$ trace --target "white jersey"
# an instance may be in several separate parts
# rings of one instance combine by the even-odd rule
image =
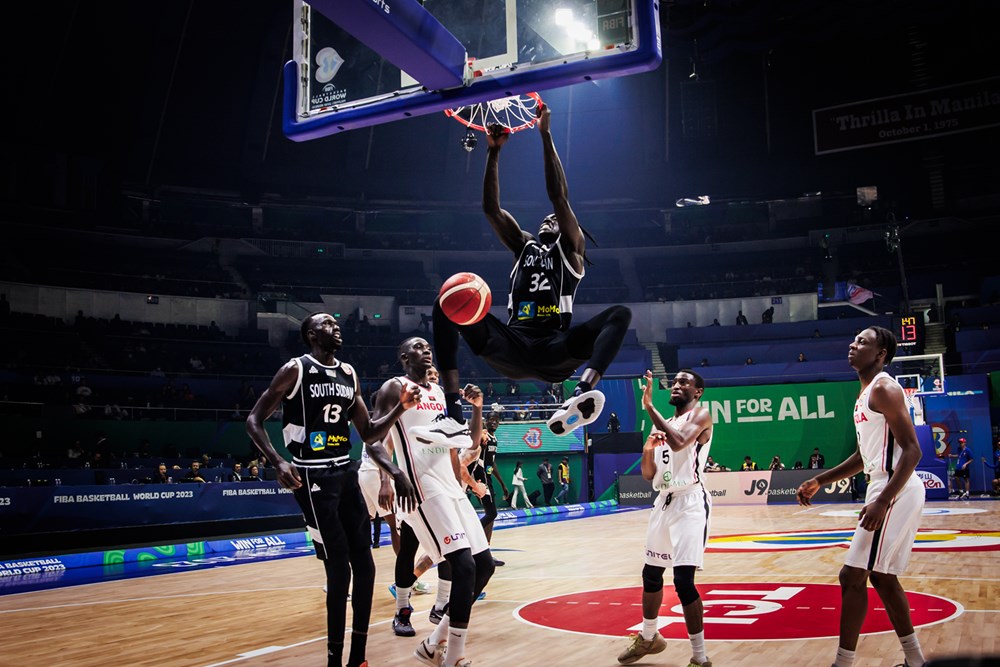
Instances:
[[[704,444],[697,442],[678,451],[673,450],[666,444],[655,447],[654,458],[656,469],[652,482],[653,489],[661,494],[672,493],[683,493],[691,491],[702,486],[702,472],[709,454],[711,443],[711,438]],[[675,417],[668,418],[667,423],[675,421],[690,421],[696,410],[691,410],[679,418]]]
[[[360,460],[359,472],[366,471],[378,471],[379,467],[369,455],[365,446],[362,446]]]
[[[430,425],[439,415],[446,413],[446,403],[443,390],[437,383],[427,386],[417,385],[404,376],[396,379],[407,386],[418,387],[421,392],[421,400],[418,405],[405,411],[391,429],[387,438],[392,444],[397,465],[401,468],[417,492],[418,504],[439,495],[455,498],[467,498],[456,477],[451,458],[452,448],[437,444],[424,444],[409,436],[409,430],[414,427]]]
[[[892,376],[883,371],[876,375],[871,382],[859,395],[854,408],[854,419],[859,451],[863,461],[865,474],[891,473],[902,454],[901,447],[895,443],[893,435],[887,424],[884,415],[871,409],[869,403],[871,390],[877,382],[884,378],[890,382],[897,383]],[[909,397],[904,396],[905,400],[910,403]]]

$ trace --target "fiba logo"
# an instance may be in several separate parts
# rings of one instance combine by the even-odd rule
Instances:
[[[316,63],[315,78],[320,83],[326,83],[330,81],[334,78],[345,61],[337,52],[333,47],[325,47],[316,53]]]
[[[522,439],[529,448],[534,449],[538,449],[542,447],[542,432],[540,428],[536,427],[532,427],[526,431]]]

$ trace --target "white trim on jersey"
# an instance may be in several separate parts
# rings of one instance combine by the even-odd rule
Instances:
[[[290,392],[284,397],[288,400],[292,400],[300,389],[303,375],[303,369],[300,357],[297,357],[291,360],[295,362],[297,369],[297,379]]]
[[[559,305],[560,313],[568,313],[572,314],[573,311],[574,295],[564,295],[559,297]]]
[[[293,456],[291,461],[298,467],[320,468],[333,467],[339,467],[348,464],[351,460],[349,454],[336,457],[317,459],[303,459]]]
[[[294,442],[304,442],[306,431],[304,426],[288,423],[282,430],[285,447]]]

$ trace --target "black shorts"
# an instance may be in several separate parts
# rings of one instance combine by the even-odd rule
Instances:
[[[302,486],[292,492],[305,518],[318,558],[326,560],[329,553],[340,551],[346,554],[352,546],[371,545],[371,533],[369,513],[358,480],[358,461],[353,461],[346,465],[338,467],[309,468],[298,465],[297,469],[302,481]]]
[[[481,350],[472,349],[475,354],[483,359],[495,370],[505,377],[512,380],[534,379],[549,382],[562,382],[574,374],[588,360],[573,357],[567,346],[568,331],[554,330],[520,326],[509,326],[489,313],[482,322],[487,328],[487,341]]]
[[[970,475],[968,468],[963,469],[956,469],[954,475],[957,478],[969,479]]]

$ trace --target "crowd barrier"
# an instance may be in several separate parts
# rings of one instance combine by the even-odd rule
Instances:
[[[802,482],[817,474],[813,469],[775,471],[765,470],[703,473],[704,485],[711,495],[713,505],[755,505],[789,503],[797,502],[795,493]],[[641,475],[624,475],[619,478],[619,503],[623,506],[651,506],[653,502],[653,491],[650,482],[643,479]],[[845,503],[854,501],[854,494],[863,499],[864,489],[857,489],[852,496],[851,480],[844,480],[821,488],[814,498],[815,502]]]
[[[151,485],[130,484],[81,486],[12,487],[0,489],[0,536],[7,538],[18,535],[72,531],[100,530],[185,523],[196,523],[279,516],[300,515],[300,510],[290,490],[282,488],[274,480],[255,483],[230,483]]]

